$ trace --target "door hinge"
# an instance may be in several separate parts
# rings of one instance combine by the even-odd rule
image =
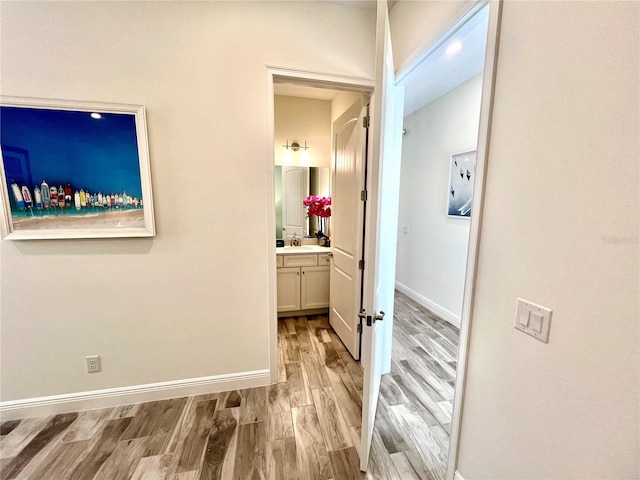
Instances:
[[[362,190],[361,193],[361,201],[367,201],[367,192],[366,190]]]
[[[364,117],[363,118],[363,127],[365,128],[369,128],[370,126],[370,116],[366,116]]]
[[[358,266],[359,270],[364,270],[365,264],[364,260],[359,260]]]
[[[358,323],[357,326],[357,333],[361,333],[362,331],[362,327],[361,323]]]

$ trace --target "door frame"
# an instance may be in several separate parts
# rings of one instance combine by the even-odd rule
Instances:
[[[450,28],[456,24],[464,21],[489,4],[489,15],[481,101],[477,147],[475,182],[473,196],[473,214],[470,219],[470,229],[463,295],[463,301],[460,326],[460,338],[458,350],[454,398],[446,473],[445,478],[451,480],[455,478],[459,448],[464,395],[470,342],[471,322],[476,285],[477,265],[482,224],[482,217],[493,108],[494,91],[498,54],[502,0],[485,0],[458,10],[448,19],[435,34],[424,41],[418,50],[396,73],[396,83],[401,82],[427,57],[444,41]]]
[[[447,460],[446,479],[454,480],[457,465],[463,408],[471,330],[476,284],[477,269],[480,246],[487,164],[490,147],[490,140],[499,45],[502,7],[502,0],[489,0],[489,16],[481,101],[476,162],[476,178],[474,187],[473,202],[474,213],[470,220],[469,242],[463,296],[459,345],[449,448]]]
[[[304,86],[356,92],[364,94],[371,94],[374,89],[374,79],[300,70],[292,68],[266,65],[266,87],[267,101],[266,136],[267,140],[266,149],[266,220],[267,236],[270,240],[265,245],[268,260],[267,269],[268,299],[269,362],[270,378],[270,383],[277,383],[278,379],[277,292],[276,259],[275,241],[276,237],[275,182],[275,158],[274,151],[275,133],[274,84],[280,80]]]

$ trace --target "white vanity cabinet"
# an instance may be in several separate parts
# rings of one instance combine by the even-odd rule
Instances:
[[[329,306],[329,278],[330,272],[329,265],[330,259],[323,249],[322,253],[285,253],[277,255],[277,308],[278,314],[292,314],[319,313],[326,310]]]
[[[301,309],[301,276],[300,267],[294,268],[277,268],[277,306],[278,312],[296,311]]]

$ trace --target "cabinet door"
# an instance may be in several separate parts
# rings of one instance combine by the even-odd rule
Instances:
[[[300,310],[300,268],[277,268],[277,311],[280,312],[293,311]]]
[[[302,294],[301,295],[301,309],[329,308],[329,280],[330,270],[328,266],[318,266],[316,267],[301,267],[302,276],[301,283]]]

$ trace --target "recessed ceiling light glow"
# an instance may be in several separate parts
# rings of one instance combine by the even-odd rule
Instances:
[[[94,119],[100,119],[102,118],[101,114],[97,113],[93,112],[95,113],[91,113],[91,117]]]
[[[446,54],[449,56],[453,56],[457,54],[461,50],[463,46],[463,42],[460,40],[454,40],[454,41],[450,43],[446,50]]]

